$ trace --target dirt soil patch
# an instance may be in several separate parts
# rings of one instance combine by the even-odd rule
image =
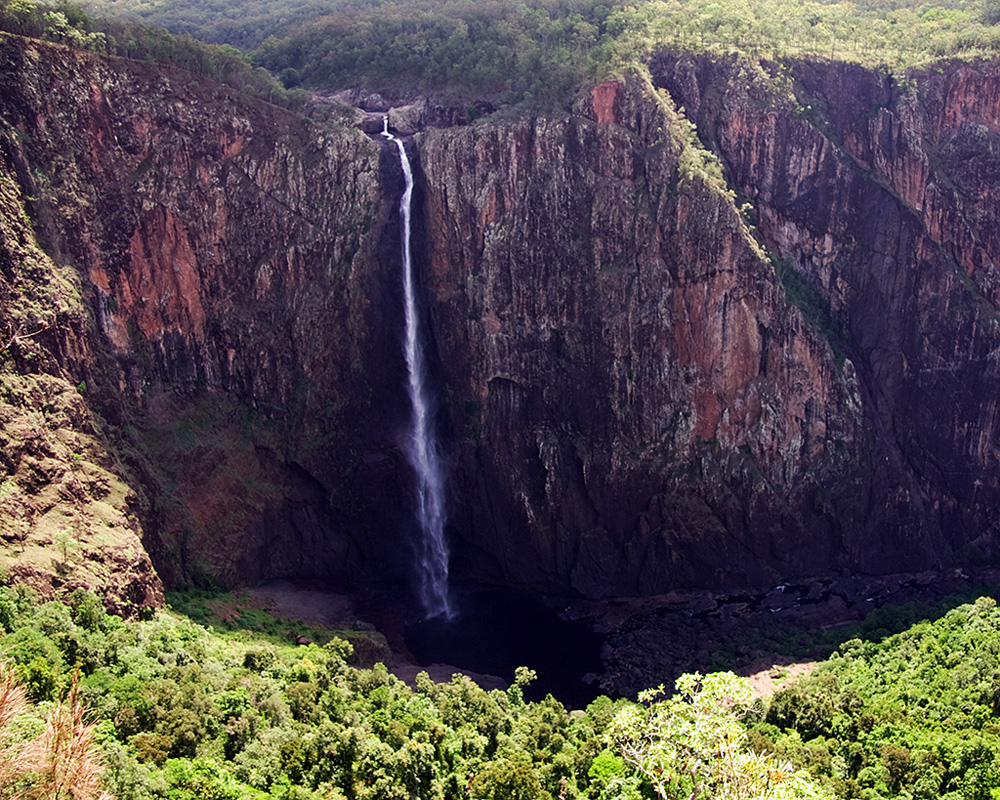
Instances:
[[[247,594],[263,609],[269,612],[272,616],[298,620],[334,629],[349,629],[359,623],[349,596],[296,586],[293,582],[285,580],[276,580],[247,590]]]
[[[751,685],[754,698],[769,699],[778,691],[785,688],[800,676],[810,673],[816,667],[817,661],[799,662],[794,662],[790,659],[780,658],[770,664],[765,664],[757,662],[739,671],[739,674],[748,679]]]

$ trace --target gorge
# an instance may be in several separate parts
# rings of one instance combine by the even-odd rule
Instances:
[[[427,368],[441,391],[452,573],[458,582],[588,599],[760,586],[838,573],[912,572],[995,560],[997,536],[998,223],[995,190],[1000,172],[1000,76],[994,63],[955,61],[900,77],[837,61],[803,60],[770,65],[745,58],[664,53],[642,70],[582,91],[572,108],[545,114],[502,114],[451,127],[424,126],[413,108],[388,111],[397,131],[413,116],[413,264],[421,279],[434,348]],[[174,68],[116,59],[2,33],[0,119],[4,361],[3,560],[9,575],[53,592],[100,582],[115,609],[134,610],[159,603],[162,583],[241,586],[276,577],[313,578],[373,597],[421,593],[411,564],[410,473],[401,450],[410,411],[404,395],[398,201],[405,183],[397,145],[363,133],[364,115],[347,107],[322,125]],[[42,557],[65,529],[72,534],[78,568],[59,571]],[[447,595],[427,605],[447,614]]]

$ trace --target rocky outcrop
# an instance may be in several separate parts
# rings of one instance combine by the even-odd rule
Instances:
[[[997,317],[995,175],[999,85],[992,65],[956,64],[900,81],[859,67],[802,62],[779,72],[736,60],[686,59],[663,55],[643,74],[592,87],[569,112],[531,118],[503,116],[417,133],[410,145],[417,167],[415,260],[421,271],[451,465],[453,573],[461,578],[591,596],[658,593],[680,587],[732,587],[844,569],[876,573],[993,557],[997,500]],[[410,578],[410,477],[398,451],[404,417],[397,200],[403,186],[395,148],[354,128],[320,125],[179,71],[99,57],[7,36],[0,38],[0,127],[9,192],[27,210],[22,237],[36,237],[77,289],[58,292],[66,311],[33,318],[9,298],[6,325],[44,321],[45,373],[87,389],[58,401],[70,409],[85,402],[125,505],[117,506],[168,582],[206,580],[230,585],[293,575],[396,587]],[[35,497],[45,487],[10,459],[2,463],[11,491]],[[417,129],[438,119],[420,102],[389,117]],[[36,369],[18,356],[4,376]]]
[[[3,124],[20,191],[40,239],[58,263],[72,267],[84,282],[77,312],[90,319],[93,348],[63,353],[62,369],[88,385],[91,405],[117,426],[119,451],[131,459],[135,493],[145,501],[143,534],[166,580],[240,584],[274,576],[307,575],[363,580],[370,573],[397,580],[408,571],[398,537],[405,531],[404,512],[384,501],[403,486],[394,447],[401,356],[397,354],[398,308],[392,204],[385,187],[400,182],[399,167],[376,142],[352,128],[320,128],[300,117],[179,71],[95,56],[5,35],[0,44]]]
[[[19,174],[25,172],[9,130],[0,131],[0,581],[32,587],[39,602],[80,589],[101,590],[108,610],[126,616],[136,616],[163,602],[162,586],[141,540],[141,499],[129,485],[129,474],[115,456],[111,430],[87,404],[91,384],[68,373],[64,364],[96,361],[81,297],[80,277],[70,268],[53,262],[39,247],[23,204],[31,202],[19,185]]]

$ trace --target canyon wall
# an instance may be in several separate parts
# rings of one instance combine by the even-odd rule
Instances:
[[[477,531],[471,560],[488,572],[491,558],[514,579],[571,588],[587,594],[650,593],[678,585],[741,584],[830,569],[832,565],[876,566],[863,543],[873,441],[863,415],[855,372],[786,300],[785,292],[737,211],[714,158],[699,149],[673,103],[637,75],[623,82],[600,85],[569,116],[428,132],[421,143],[432,251],[429,281],[437,312],[437,345],[466,419],[461,495],[470,498],[461,527]]]
[[[660,81],[690,112],[703,136],[717,148],[736,189],[754,205],[761,238],[795,278],[818,312],[831,338],[857,368],[867,422],[880,447],[872,506],[892,509],[901,531],[925,530],[944,539],[940,554],[960,553],[963,558],[995,558],[999,498],[997,389],[1000,330],[997,260],[1000,248],[996,186],[1000,171],[1000,74],[994,62],[944,63],[901,79],[851,66],[792,63],[780,78],[790,89],[786,101],[761,102],[763,88],[777,79],[764,73],[749,81],[734,80],[739,65],[707,61],[684,63],[667,57],[653,67]]]
[[[1000,349],[995,268],[998,76],[991,64],[952,64],[900,80],[850,65],[805,62],[770,68],[733,59],[661,57],[641,72],[585,91],[571,110],[537,117],[499,115],[464,126],[420,131],[411,143],[417,174],[415,258],[422,278],[451,477],[453,572],[460,578],[593,596],[662,592],[672,588],[760,584],[840,569],[881,573],[993,558],[998,501],[996,371]],[[130,493],[130,523],[168,584],[199,580],[235,585],[277,576],[322,577],[346,586],[409,581],[410,479],[398,447],[405,406],[396,202],[403,186],[395,151],[344,109],[341,124],[315,123],[182,72],[85,54],[5,36],[0,41],[4,180],[23,228],[78,285],[65,316],[34,338],[48,367],[29,364],[27,338],[6,348],[4,381],[34,369],[80,384],[108,468]],[[10,457],[6,481],[25,496],[38,491]],[[14,295],[3,311],[14,325]],[[98,502],[84,492],[78,509]]]
[[[409,574],[404,545],[406,511],[384,501],[405,484],[395,442],[402,357],[397,353],[398,306],[395,215],[386,188],[402,181],[398,163],[377,143],[350,125],[318,127],[296,115],[183,72],[4,36],[0,41],[4,164],[37,237],[56,263],[67,266],[82,285],[72,301],[88,346],[72,349],[65,324],[48,333],[63,373],[87,386],[86,401],[108,424],[105,448],[122,461],[118,474],[134,488],[136,524],[165,581],[236,585],[275,576],[333,577],[345,581],[376,572],[391,582]]]
[[[994,64],[948,64],[900,80],[853,65],[803,62],[765,68],[744,60],[659,56],[650,66],[659,96],[637,78],[596,87],[569,117],[429,132],[422,146],[433,252],[431,286],[439,307],[438,341],[467,414],[463,481],[467,527],[477,531],[473,563],[548,585],[555,579],[586,594],[661,591],[672,586],[753,583],[842,568],[876,573],[985,560],[996,557],[998,336],[997,283],[998,72]],[[727,185],[711,179],[714,159],[684,152],[680,106],[719,161]]]
[[[878,572],[994,558],[998,501],[996,280],[997,70],[992,64],[952,64],[912,75],[905,83],[852,65],[801,62],[768,70],[740,59],[663,57],[650,64],[661,99],[636,80],[596,87],[570,118],[428,133],[425,151],[437,297],[443,306],[438,339],[448,352],[444,362],[467,364],[454,378],[476,425],[464,478],[477,502],[466,510],[488,553],[507,568],[545,583],[555,573],[584,593],[658,592],[672,585],[756,582],[839,567]],[[679,148],[675,107],[681,106],[718,157],[730,192],[692,172]]]

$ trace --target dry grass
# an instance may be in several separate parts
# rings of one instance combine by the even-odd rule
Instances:
[[[18,734],[16,722],[19,717],[31,713],[31,707],[12,667],[8,664],[0,666],[0,799],[9,800],[113,800],[101,786],[103,765],[93,739],[93,726],[86,721],[84,708],[79,700],[77,682],[75,678],[69,693],[50,710],[43,732],[34,738],[24,738]]]
[[[9,797],[5,787],[14,786],[24,772],[26,763],[25,756],[26,742],[19,741],[13,730],[13,724],[17,718],[28,712],[30,708],[24,687],[20,684],[11,665],[3,665],[0,669],[0,797]]]

